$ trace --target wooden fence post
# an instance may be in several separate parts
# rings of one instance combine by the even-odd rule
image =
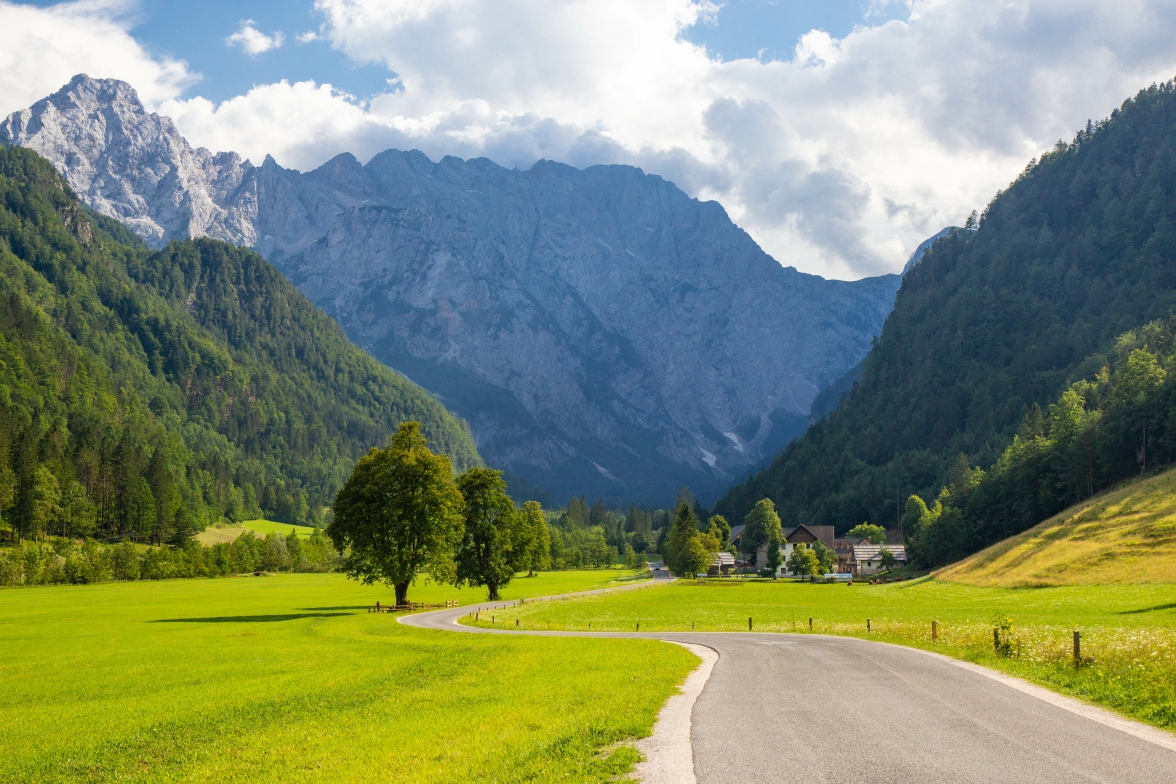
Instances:
[[[870,632],[871,630],[871,621],[868,617],[867,620],[867,631]]]
[[[749,617],[748,620],[748,631],[752,631],[753,626],[753,622],[751,617]]]
[[[809,627],[811,633],[813,626],[813,620],[810,616],[809,621]]]
[[[937,641],[937,621],[932,620],[932,641]]]
[[[1079,667],[1081,664],[1081,649],[1080,644],[1081,636],[1079,631],[1075,630],[1073,633],[1073,652],[1075,667]]]
[[[994,634],[994,651],[999,653],[1000,649],[1000,641],[999,628],[994,627],[993,636]]]

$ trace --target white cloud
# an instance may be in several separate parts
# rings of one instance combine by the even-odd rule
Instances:
[[[624,161],[667,175],[696,195],[716,197],[777,259],[810,270],[847,278],[900,268],[915,244],[947,223],[959,222],[1019,172],[1028,158],[1071,134],[1090,117],[1102,117],[1141,86],[1176,73],[1176,19],[1169,0],[1130,0],[1112,5],[1098,0],[911,0],[909,19],[856,29],[840,41],[819,30],[802,37],[791,62],[720,61],[682,37],[683,30],[714,10],[683,0],[518,0],[489,4],[468,0],[318,0],[316,7],[328,19],[322,33],[356,61],[382,63],[397,74],[404,90],[372,99],[369,114],[417,139],[426,153],[488,154],[506,165],[529,166],[537,153],[579,164]]]
[[[251,18],[240,22],[239,30],[226,38],[225,42],[228,47],[239,46],[244,52],[253,57],[274,49],[280,48],[285,41],[283,32],[276,32],[271,36],[265,35],[256,28],[255,23]]]
[[[24,108],[59,89],[78,73],[86,73],[95,78],[119,78],[133,83],[145,100],[152,103],[177,96],[196,79],[184,62],[149,54],[130,36],[128,15],[135,7],[129,2],[84,0],[42,8],[0,1],[0,112],[4,115]]]
[[[507,166],[528,167],[541,156],[581,166],[609,162],[631,163],[669,178],[695,196],[717,199],[779,261],[826,275],[848,278],[900,269],[915,244],[948,223],[959,223],[1014,177],[1028,160],[1092,119],[1102,117],[1139,88],[1176,74],[1176,15],[1169,0],[911,0],[909,18],[856,29],[840,40],[815,30],[798,41],[792,61],[720,60],[681,36],[692,23],[713,18],[717,7],[678,0],[504,0],[317,0],[325,22],[316,34],[357,62],[383,64],[391,76],[389,91],[361,101],[329,86],[307,82],[263,85],[218,106],[202,98],[177,98],[190,76],[182,63],[149,58],[129,36],[117,5],[71,4],[40,10],[0,3],[0,60],[24,71],[0,70],[0,97],[15,110],[57,88],[78,70],[129,79],[152,106],[172,115],[193,142],[215,149],[234,149],[257,161],[268,151],[285,165],[308,169],[345,150],[363,159],[387,147],[420,148],[432,157],[485,155]]]

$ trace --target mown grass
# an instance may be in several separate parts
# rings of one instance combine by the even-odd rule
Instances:
[[[648,641],[512,638],[434,632],[404,627],[391,615],[366,613],[369,604],[392,600],[388,589],[358,585],[334,574],[284,574],[279,576],[9,589],[0,596],[0,781],[312,781],[471,782],[607,781],[628,771],[638,754],[620,741],[649,733],[659,708],[698,660],[679,647]],[[515,580],[505,591],[506,598],[600,587],[622,572],[556,572]],[[484,591],[417,585],[409,596],[418,601],[481,601]]]
[[[788,581],[747,583],[713,580],[705,585],[682,582],[635,591],[547,602],[532,602],[496,613],[496,625],[529,629],[620,631],[634,630],[639,621],[641,631],[746,631],[751,616],[755,631],[809,633],[809,617],[813,619],[812,632],[859,637],[919,647],[996,668],[1162,727],[1176,730],[1176,585],[1099,585],[1028,589],[985,588],[924,579],[887,585],[813,585]],[[998,617],[1012,620],[1010,657],[996,654],[992,630]],[[1075,667],[1072,656],[1072,631],[1082,633],[1083,666]],[[931,621],[938,621],[939,640],[932,642]]]
[[[1005,540],[935,573],[938,579],[969,584],[1006,587],[1045,586],[1105,583],[1176,583],[1176,468],[1156,476],[1129,482],[1072,507],[1029,530]]]

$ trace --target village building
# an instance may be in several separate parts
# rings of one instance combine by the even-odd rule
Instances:
[[[788,574],[786,562],[798,545],[802,543],[810,547],[818,541],[831,550],[834,550],[835,535],[833,526],[808,526],[802,525],[795,528],[783,529],[780,549],[783,560],[777,574],[783,576]],[[768,543],[764,542],[756,551],[756,569],[761,570],[767,567],[767,559]]]
[[[736,563],[735,556],[728,552],[721,551],[715,554],[709,567],[708,574],[709,577],[727,576],[735,569]]]
[[[906,566],[907,558],[904,544],[874,544],[865,539],[859,543],[852,545],[850,557],[847,563],[847,571],[857,577],[866,577],[874,575],[883,570],[882,561],[882,549],[889,550],[895,561],[895,568],[900,568]]]

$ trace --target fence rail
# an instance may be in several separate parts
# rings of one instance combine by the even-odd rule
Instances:
[[[406,611],[412,611],[458,607],[460,603],[456,600],[448,600],[443,603],[420,603],[410,602],[405,604],[393,605],[386,605],[376,604],[367,608],[368,613],[388,613]]]

